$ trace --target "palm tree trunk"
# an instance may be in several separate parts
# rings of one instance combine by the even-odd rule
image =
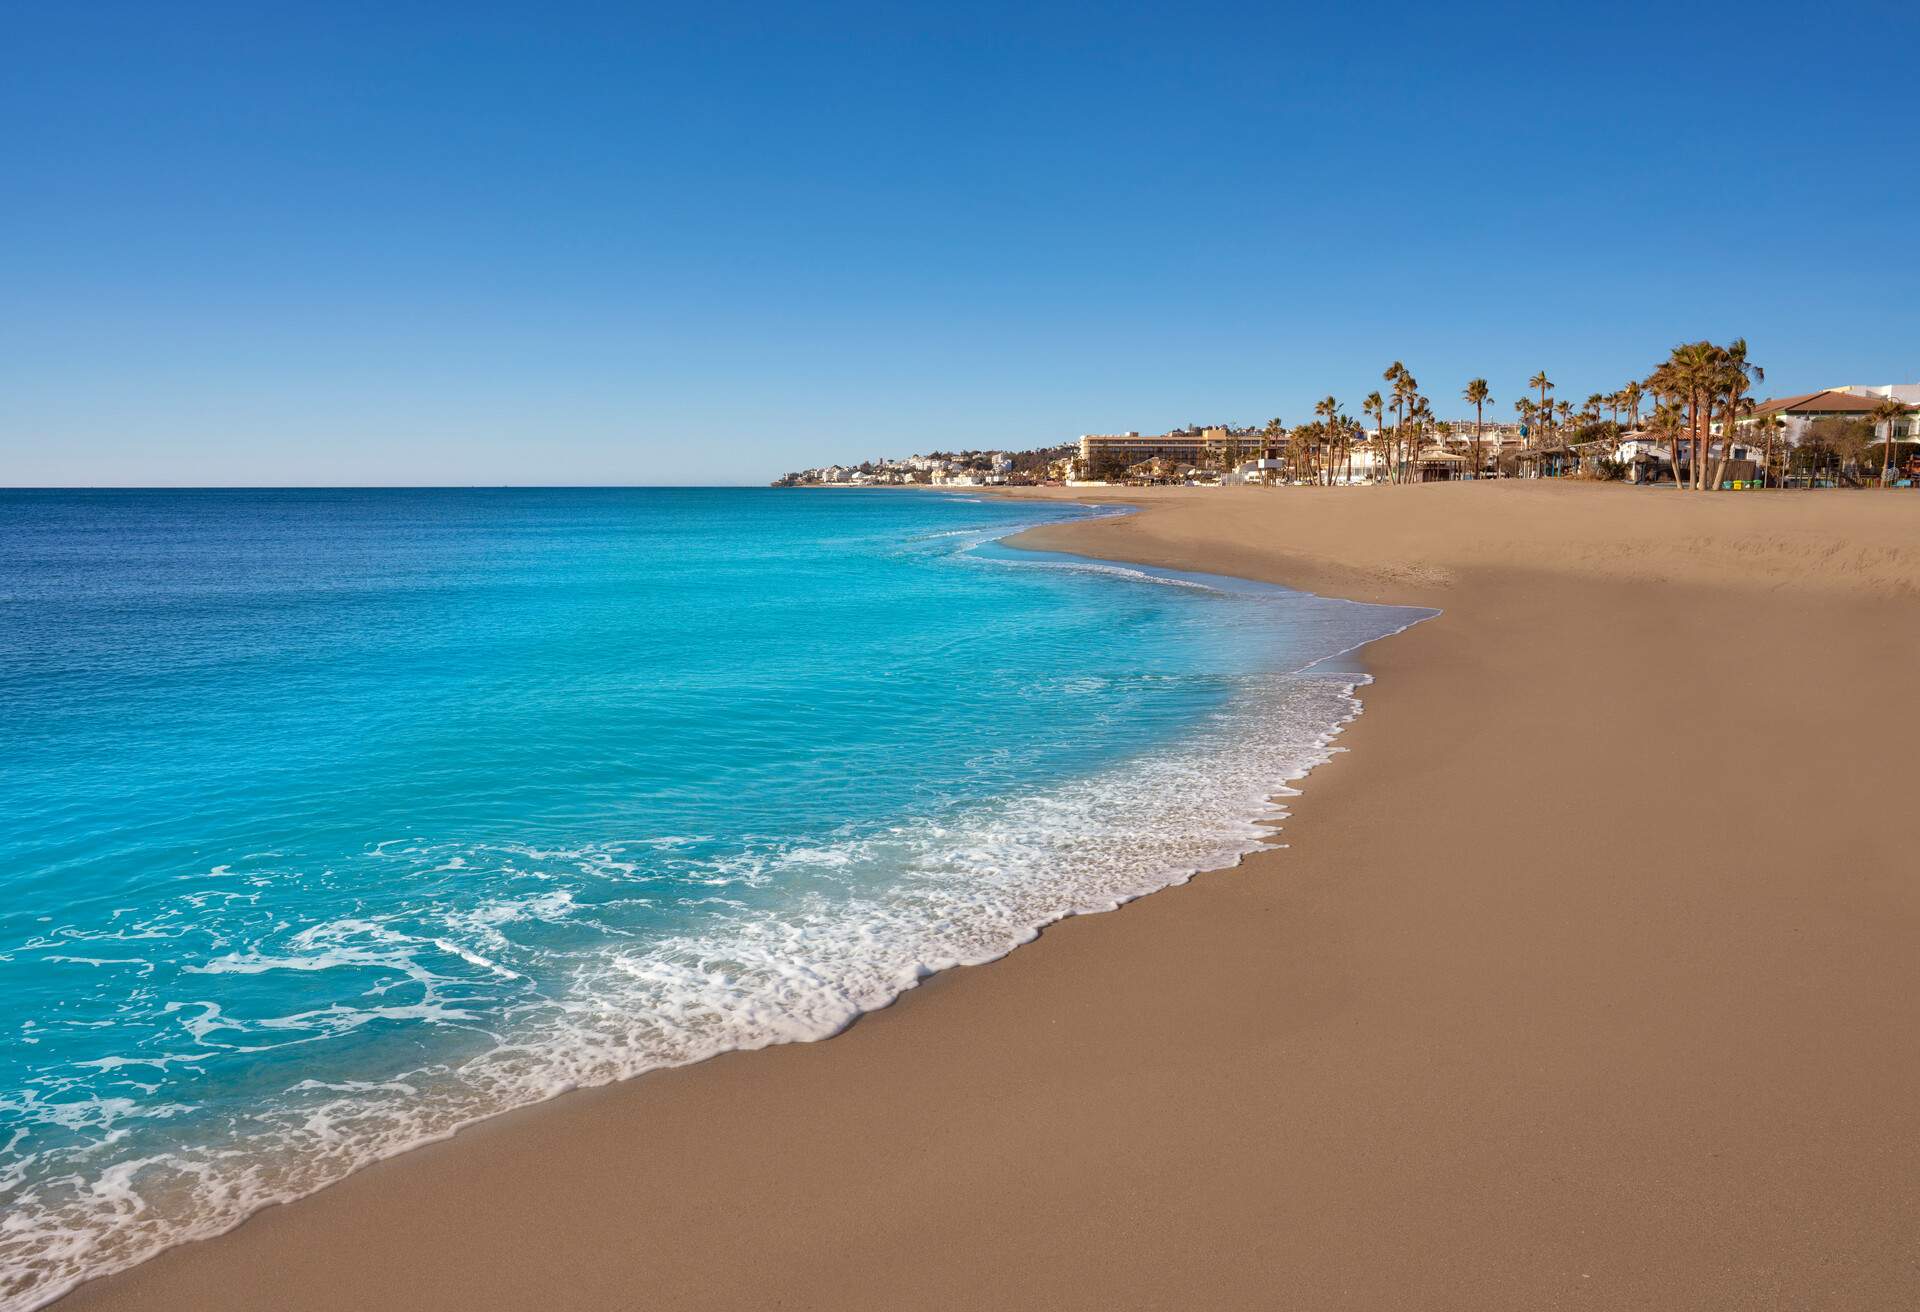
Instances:
[[[1688,490],[1695,490],[1698,483],[1698,470],[1699,464],[1698,445],[1700,401],[1699,392],[1690,393],[1688,421],[1688,441],[1689,457],[1687,483]]]
[[[1683,441],[1683,427],[1675,426],[1670,429],[1670,440],[1673,478],[1677,488],[1685,488],[1681,476]],[[1679,404],[1680,398],[1676,392],[1672,404]],[[1656,402],[1656,416],[1658,412],[1658,402]]]
[[[1688,455],[1687,476],[1683,485],[1686,490],[1692,490],[1697,477],[1698,451],[1699,393],[1696,391],[1688,393],[1686,438]]]
[[[1687,490],[1693,490],[1698,478],[1698,441],[1700,402],[1700,394],[1695,390],[1688,394],[1687,433],[1687,444],[1688,456],[1687,475],[1684,485]]]
[[[1715,399],[1710,392],[1707,411],[1708,425],[1707,441],[1709,457],[1708,468],[1703,471],[1707,480],[1703,485],[1705,490],[1718,491],[1722,482],[1723,463],[1731,449],[1731,436],[1733,409],[1731,401],[1722,408],[1722,422],[1727,431],[1723,436],[1720,449],[1721,453],[1718,463],[1712,459],[1713,440],[1711,430]]]
[[[1718,480],[1713,475],[1713,441],[1711,432],[1712,420],[1715,408],[1715,398],[1712,391],[1708,390],[1704,397],[1703,423],[1702,436],[1704,449],[1696,473],[1696,485],[1699,490],[1717,490]]]
[[[1389,482],[1397,484],[1401,481],[1399,453],[1401,434],[1401,401],[1396,397],[1394,404],[1395,425],[1392,436],[1387,442]]]
[[[1726,486],[1726,469],[1734,457],[1734,427],[1740,423],[1740,388],[1734,388],[1726,397],[1726,418],[1721,421],[1726,427],[1726,436],[1720,440],[1720,461],[1713,472],[1713,487],[1716,493]]]

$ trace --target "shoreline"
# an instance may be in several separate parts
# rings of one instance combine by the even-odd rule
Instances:
[[[1672,770],[1692,786],[1683,820],[1746,804],[1789,763],[1848,747],[1864,781],[1905,758],[1914,712],[1847,706],[1825,720],[1797,703],[1758,720],[1712,698],[1717,676],[1764,687],[1821,659],[1834,677],[1870,679],[1911,640],[1920,537],[1897,509],[1764,504],[1657,506],[1641,491],[1460,485],[1333,492],[1316,489],[1062,489],[1077,503],[1122,502],[1143,512],[1029,529],[1013,545],[1242,577],[1359,600],[1443,606],[1448,616],[1368,645],[1367,707],[1286,821],[1286,844],[1099,916],[1072,916],[988,967],[945,971],[826,1042],[736,1053],[509,1112],[71,1293],[57,1307],[610,1306],[1179,1306],[1534,1306],[1571,1297],[1733,1307],[1824,1298],[1827,1306],[1897,1306],[1913,1297],[1915,1118],[1897,1096],[1920,1071],[1911,1031],[1915,902],[1890,835],[1847,834],[1845,871],[1818,864],[1834,845],[1797,834],[1703,833],[1653,812],[1644,832],[1609,824],[1593,790]],[[1800,781],[1799,805],[1831,830],[1852,793],[1821,777]],[[1618,666],[1645,645],[1662,676],[1640,689]],[[1576,686],[1593,664],[1633,696]],[[1748,534],[1731,549],[1698,541],[1707,525]],[[1447,517],[1475,495],[1494,516]]]
[[[1358,693],[1372,680],[1354,654],[1436,616],[1438,612],[1412,607],[1380,607],[1319,597],[1277,584],[1196,570],[1183,570],[1012,545],[1012,540],[1033,529],[1072,525],[1093,518],[1137,513],[1138,507],[1059,502],[1061,513],[1034,526],[996,528],[961,554],[1007,549],[982,559],[1026,558],[1023,563],[1087,569],[1135,583],[1143,581],[1198,587],[1219,593],[1275,601],[1303,599],[1402,612],[1397,627],[1313,659],[1299,668],[1271,671],[1278,678],[1324,677],[1340,685],[1334,695],[1341,706],[1308,742],[1289,742],[1289,759],[1259,777],[1272,780],[1273,792],[1247,798],[1244,814],[1236,808],[1231,824],[1214,837],[1217,849],[1167,868],[1134,865],[1143,875],[1122,889],[1103,891],[1098,901],[1053,910],[1037,921],[1010,921],[1015,935],[988,955],[925,965],[919,978],[830,1031],[766,1042],[744,1042],[688,1060],[668,1062],[598,1083],[571,1086],[527,1102],[507,1104],[368,1157],[339,1177],[288,1196],[257,1204],[236,1219],[180,1235],[142,1257],[24,1305],[31,1308],[62,1304],[76,1290],[126,1274],[176,1248],[220,1240],[262,1212],[296,1205],[369,1169],[459,1138],[500,1117],[532,1112],[553,1102],[672,1071],[699,1066],[719,1057],[832,1039],[942,974],[997,963],[1066,920],[1108,913],[1201,876],[1235,869],[1250,855],[1276,847],[1274,836],[1290,817],[1288,802],[1301,794],[1295,786],[1341,751],[1337,741],[1363,710]],[[965,489],[923,488],[975,503],[985,498],[964,496]],[[1250,741],[1229,755],[1256,753],[1258,747]],[[1195,743],[1209,741],[1196,730]]]

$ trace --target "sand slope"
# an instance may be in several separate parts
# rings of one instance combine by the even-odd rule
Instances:
[[[1066,922],[1004,962],[946,975],[829,1043],[728,1057],[513,1114],[74,1294],[62,1309],[581,1308],[1903,1308],[1920,1304],[1920,701],[1920,498],[1893,494],[1688,495],[1648,488],[1485,484],[1403,488],[1150,491],[1138,517],[1041,530],[1034,545],[1255,576],[1367,599],[1441,605],[1445,616],[1368,650],[1380,678],[1342,756],[1309,779],[1282,849],[1107,915]]]

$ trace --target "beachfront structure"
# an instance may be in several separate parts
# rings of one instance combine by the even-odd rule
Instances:
[[[1671,443],[1667,439],[1647,430],[1636,430],[1621,435],[1611,446],[1611,457],[1627,467],[1627,481],[1639,483],[1672,478],[1674,455]],[[1738,436],[1730,443],[1716,434],[1702,442],[1708,459],[1716,469],[1722,461],[1727,462],[1726,479],[1743,482],[1752,475],[1745,467],[1764,460],[1764,444],[1747,436]],[[1693,452],[1686,430],[1681,430],[1680,438],[1682,470],[1690,466]]]
[[[1241,462],[1232,473],[1231,480],[1238,482],[1280,483],[1286,481],[1287,461],[1277,458],[1263,458]]]
[[[1664,461],[1671,461],[1671,448],[1667,439],[1646,430],[1637,430],[1620,435],[1612,450],[1613,458],[1625,463],[1644,455]],[[1712,458],[1738,460],[1759,459],[1764,443],[1746,435],[1737,435],[1730,446],[1721,436],[1716,425],[1715,431],[1702,443]],[[1684,427],[1679,434],[1683,452],[1691,454],[1690,433]]]
[[[1385,477],[1388,469],[1388,463],[1383,453],[1376,445],[1356,443],[1349,448],[1334,475],[1334,481],[1348,483],[1364,483],[1376,481]]]
[[[1635,484],[1655,481],[1663,475],[1672,477],[1673,454],[1669,445],[1648,431],[1632,431],[1621,436],[1613,449],[1613,458],[1624,466],[1626,480]]]
[[[1550,439],[1540,444],[1500,451],[1495,458],[1496,471],[1500,477],[1531,478],[1561,477],[1576,471],[1579,466],[1579,454],[1565,442]]]
[[[1762,402],[1755,410],[1755,418],[1777,416],[1782,422],[1781,434],[1789,445],[1798,445],[1810,425],[1820,419],[1837,417],[1853,420],[1870,420],[1875,409],[1886,398],[1885,394],[1835,388]],[[1913,418],[1908,418],[1898,440],[1913,440],[1915,435]]]
[[[1519,424],[1487,422],[1479,430],[1479,441],[1483,450],[1489,452],[1522,447],[1527,443],[1527,429]],[[1463,448],[1470,446],[1475,439],[1475,425],[1472,419],[1452,422],[1452,445]]]
[[[1920,407],[1920,382],[1905,384],[1864,385],[1850,385],[1837,389],[1858,395],[1886,399],[1890,398],[1899,400],[1910,406]]]
[[[1202,463],[1206,457],[1206,442],[1201,434],[1212,430],[1201,430],[1201,433],[1173,433],[1143,436],[1135,430],[1120,434],[1082,435],[1079,440],[1079,459],[1082,469],[1091,472],[1111,467],[1128,468],[1153,459],[1188,465]]]
[[[1671,452],[1666,443],[1650,431],[1636,430],[1623,433],[1617,441],[1613,453],[1613,458],[1621,463],[1630,465],[1637,459],[1643,456],[1663,462],[1671,462]]]
[[[1417,476],[1420,482],[1450,481],[1464,477],[1471,471],[1471,461],[1469,457],[1450,451],[1441,445],[1430,445],[1419,451],[1416,462]]]
[[[1209,467],[1228,455],[1271,457],[1278,454],[1261,433],[1216,426],[1172,431],[1164,434],[1144,435],[1137,432],[1082,435],[1079,440],[1078,461],[1081,471],[1096,477],[1103,471],[1116,472],[1157,458],[1179,466]]]

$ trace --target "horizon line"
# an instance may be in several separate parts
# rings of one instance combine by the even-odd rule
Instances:
[[[443,490],[448,491],[567,490],[723,490],[762,488],[773,490],[769,483],[743,482],[717,484],[699,483],[637,484],[627,483],[586,483],[564,484],[526,483],[447,484],[437,483],[287,484],[0,484],[0,492],[215,491],[360,491]]]

